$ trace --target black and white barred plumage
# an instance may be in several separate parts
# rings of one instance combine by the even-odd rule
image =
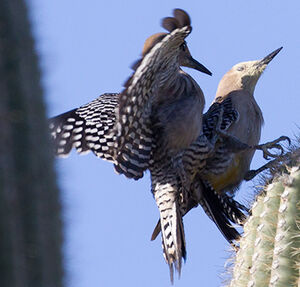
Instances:
[[[189,210],[177,200],[183,193],[182,183],[172,160],[182,156],[183,165],[188,173],[194,173],[195,168],[204,168],[206,159],[214,147],[208,141],[213,138],[215,122],[219,115],[218,103],[214,104],[203,119],[203,127],[204,135],[202,135],[202,115],[204,104],[204,99],[201,89],[191,77],[180,69],[180,65],[186,65],[186,61],[192,59],[185,43],[185,39],[191,31],[189,16],[183,10],[175,9],[174,17],[164,18],[163,25],[170,33],[162,33],[154,35],[144,51],[142,59],[136,63],[134,74],[129,79],[123,92],[119,94],[104,94],[90,103],[79,108],[50,119],[50,130],[54,143],[55,153],[59,156],[67,156],[74,147],[79,154],[91,151],[97,156],[113,162],[117,172],[121,173],[130,178],[138,179],[142,177],[145,170],[149,169],[151,173],[152,189],[157,204],[160,211],[162,236],[164,254],[173,278],[173,267],[180,273],[182,259],[186,254],[182,216]],[[208,215],[218,224],[215,219],[218,212],[228,217],[232,216],[217,209],[226,207],[227,201],[215,196],[217,201],[214,205],[210,200],[198,201],[206,210]],[[229,105],[222,103],[222,108],[225,112],[221,125],[221,129],[225,129],[238,117]],[[198,70],[211,74],[200,63],[196,62]],[[182,53],[187,58],[182,60]]]
[[[64,157],[68,155],[73,147],[79,153],[85,153],[91,151],[97,156],[103,159],[113,162],[113,155],[110,148],[113,144],[115,139],[111,136],[114,126],[116,117],[115,113],[118,107],[119,99],[120,94],[112,93],[102,95],[90,103],[55,117],[50,120],[50,129],[54,145],[56,155]],[[224,220],[228,219],[236,224],[240,223],[244,219],[230,212],[235,210],[234,208],[228,209],[227,206],[235,206],[240,210],[240,205],[231,198],[224,194],[222,201],[220,195],[215,195],[215,205],[219,207],[223,205],[223,209],[210,209],[203,200],[199,203],[211,219],[220,217],[213,216],[209,213],[220,211],[222,215],[226,212]],[[218,115],[218,109],[221,104],[215,102],[203,116],[203,130],[206,138],[212,138],[214,125]],[[224,109],[223,120],[220,129],[225,130],[229,127],[231,123],[238,119],[238,115],[231,105],[230,97],[222,103]],[[199,160],[193,155],[200,150],[195,142],[186,152],[186,160],[191,159],[186,169],[194,169],[194,162]],[[192,198],[189,207],[182,207],[182,213],[184,214],[193,207],[198,205]],[[214,221],[218,227],[225,229],[227,224],[223,225],[215,220]],[[208,145],[202,143],[202,148],[207,152]],[[230,241],[233,237],[232,235],[225,238]],[[223,152],[219,151],[220,157],[224,157]],[[215,165],[214,167],[223,170],[223,166],[219,167]],[[157,235],[157,231],[153,234],[153,240]],[[222,231],[223,235],[229,233],[229,231]],[[213,156],[218,158],[218,153]],[[199,145],[203,142],[199,140]],[[237,221],[232,219],[237,217]],[[201,184],[197,181],[196,185]],[[208,190],[212,190],[211,186]],[[231,231],[235,234],[235,231]]]
[[[115,113],[119,100],[119,94],[112,93],[102,95],[93,101],[76,109],[70,111],[57,116],[50,119],[49,128],[50,128],[51,136],[54,142],[55,154],[62,157],[68,156],[73,147],[80,154],[92,151],[96,156],[113,162],[113,155],[111,147],[115,141],[115,137],[113,133],[116,119]]]
[[[181,65],[194,67],[206,73],[211,74],[206,68],[192,58],[186,46],[185,39],[191,31],[189,16],[183,10],[175,9],[173,17],[165,18],[162,25],[171,33],[162,33],[153,35],[145,45],[142,59],[135,66],[135,72],[127,82],[124,90],[120,95],[112,94],[105,94],[89,104],[61,115],[50,120],[50,129],[55,145],[56,154],[62,156],[67,155],[74,146],[80,154],[91,150],[98,156],[113,162],[117,171],[130,178],[138,179],[143,176],[144,170],[149,169],[151,173],[153,193],[160,211],[164,252],[166,260],[170,267],[172,277],[174,267],[180,273],[182,259],[185,255],[184,233],[181,214],[177,206],[178,188],[176,172],[169,163],[173,155],[185,148],[200,134],[204,98],[201,89],[191,77],[180,69]],[[188,130],[185,125],[194,126]],[[175,136],[181,133],[181,137]]]

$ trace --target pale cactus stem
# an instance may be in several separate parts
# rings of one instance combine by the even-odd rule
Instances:
[[[284,188],[281,182],[277,182],[267,186],[265,193],[262,199],[263,201],[263,209],[260,215],[260,222],[257,228],[253,254],[252,259],[252,266],[250,270],[250,279],[247,286],[268,286],[270,280],[272,259],[272,255],[274,247],[274,238],[276,234],[276,230],[278,218],[278,211],[280,203],[280,196],[284,189]]]
[[[240,248],[236,255],[234,265],[232,280],[228,286],[233,287],[300,287],[300,233],[299,229],[300,223],[300,168],[298,163],[296,167],[283,169],[279,170],[271,184],[266,185],[262,193],[257,197],[252,209],[252,214],[244,225],[244,234],[240,241]]]
[[[271,279],[270,286],[274,287],[299,286],[299,264],[300,254],[299,256],[300,240],[299,222],[300,214],[300,168],[293,168],[290,173],[290,174],[285,180],[285,184],[286,186],[281,196],[280,203],[276,236],[275,237],[275,244],[273,252],[273,262],[271,268]]]
[[[244,233],[243,238],[240,243],[240,249],[236,255],[235,266],[233,276],[233,278],[231,282],[230,287],[238,287],[247,286],[250,276],[250,269],[252,265],[252,260],[255,242],[257,229],[260,223],[261,219],[260,215],[263,210],[263,197],[259,196],[253,206],[252,211],[252,215],[245,224],[244,229]]]

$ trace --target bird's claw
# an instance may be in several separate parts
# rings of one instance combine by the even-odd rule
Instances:
[[[249,170],[246,174],[244,178],[244,180],[249,181],[253,179],[259,172],[258,172],[255,170]]]
[[[270,158],[276,158],[284,154],[284,149],[281,144],[278,144],[283,141],[288,141],[289,146],[291,143],[291,141],[289,137],[285,136],[282,136],[277,139],[273,141],[263,144],[254,146],[255,149],[258,149],[263,151],[263,157],[267,160]],[[280,151],[280,154],[270,152],[269,149],[276,149]]]

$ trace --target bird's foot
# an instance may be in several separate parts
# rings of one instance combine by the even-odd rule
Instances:
[[[281,157],[279,155],[278,157],[267,163],[259,168],[255,170],[249,170],[246,174],[244,178],[244,180],[249,181],[251,180],[259,174],[265,170],[273,168],[279,162],[280,162]]]
[[[251,148],[262,150],[263,152],[263,157],[268,160],[269,158],[270,157],[275,158],[259,168],[255,170],[249,170],[246,174],[244,178],[247,181],[251,180],[256,176],[263,171],[268,169],[272,169],[277,164],[281,161],[284,156],[284,149],[281,144],[278,144],[283,141],[287,141],[290,146],[291,142],[291,141],[289,137],[285,136],[282,136],[277,139],[273,141],[263,144],[255,146]],[[274,149],[274,148],[280,151],[280,154],[270,152],[269,149]]]
[[[278,156],[282,156],[284,152],[284,149],[280,143],[280,142],[285,141],[287,141],[289,144],[290,146],[291,142],[291,141],[289,137],[285,136],[282,136],[277,139],[273,141],[265,143],[266,144],[256,145],[251,148],[253,148],[257,150],[262,150],[263,152],[263,157],[268,160],[270,158],[268,157],[277,158]],[[269,151],[271,149],[276,149],[280,151],[280,154],[276,153],[273,153]]]

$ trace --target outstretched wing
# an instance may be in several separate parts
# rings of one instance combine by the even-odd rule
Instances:
[[[178,19],[170,29],[176,27],[171,33],[167,34],[149,50],[140,63],[131,78],[127,82],[125,90],[121,93],[119,109],[117,115],[116,129],[117,135],[116,146],[116,161],[115,168],[120,173],[124,173],[127,177],[131,177],[137,179],[143,176],[143,172],[149,167],[150,160],[153,144],[153,136],[151,126],[151,114],[152,102],[158,94],[158,86],[162,84],[178,67],[178,55],[180,47],[191,31],[191,27],[188,25],[182,27]],[[182,21],[184,25],[190,21]]]
[[[113,161],[113,156],[112,151],[110,148],[113,144],[115,139],[113,133],[115,121],[115,112],[119,99],[119,94],[104,94],[93,101],[77,109],[75,109],[52,118],[49,121],[49,127],[54,144],[55,154],[59,156],[67,156],[74,147],[78,153],[82,154],[91,151],[97,156],[105,160]]]

